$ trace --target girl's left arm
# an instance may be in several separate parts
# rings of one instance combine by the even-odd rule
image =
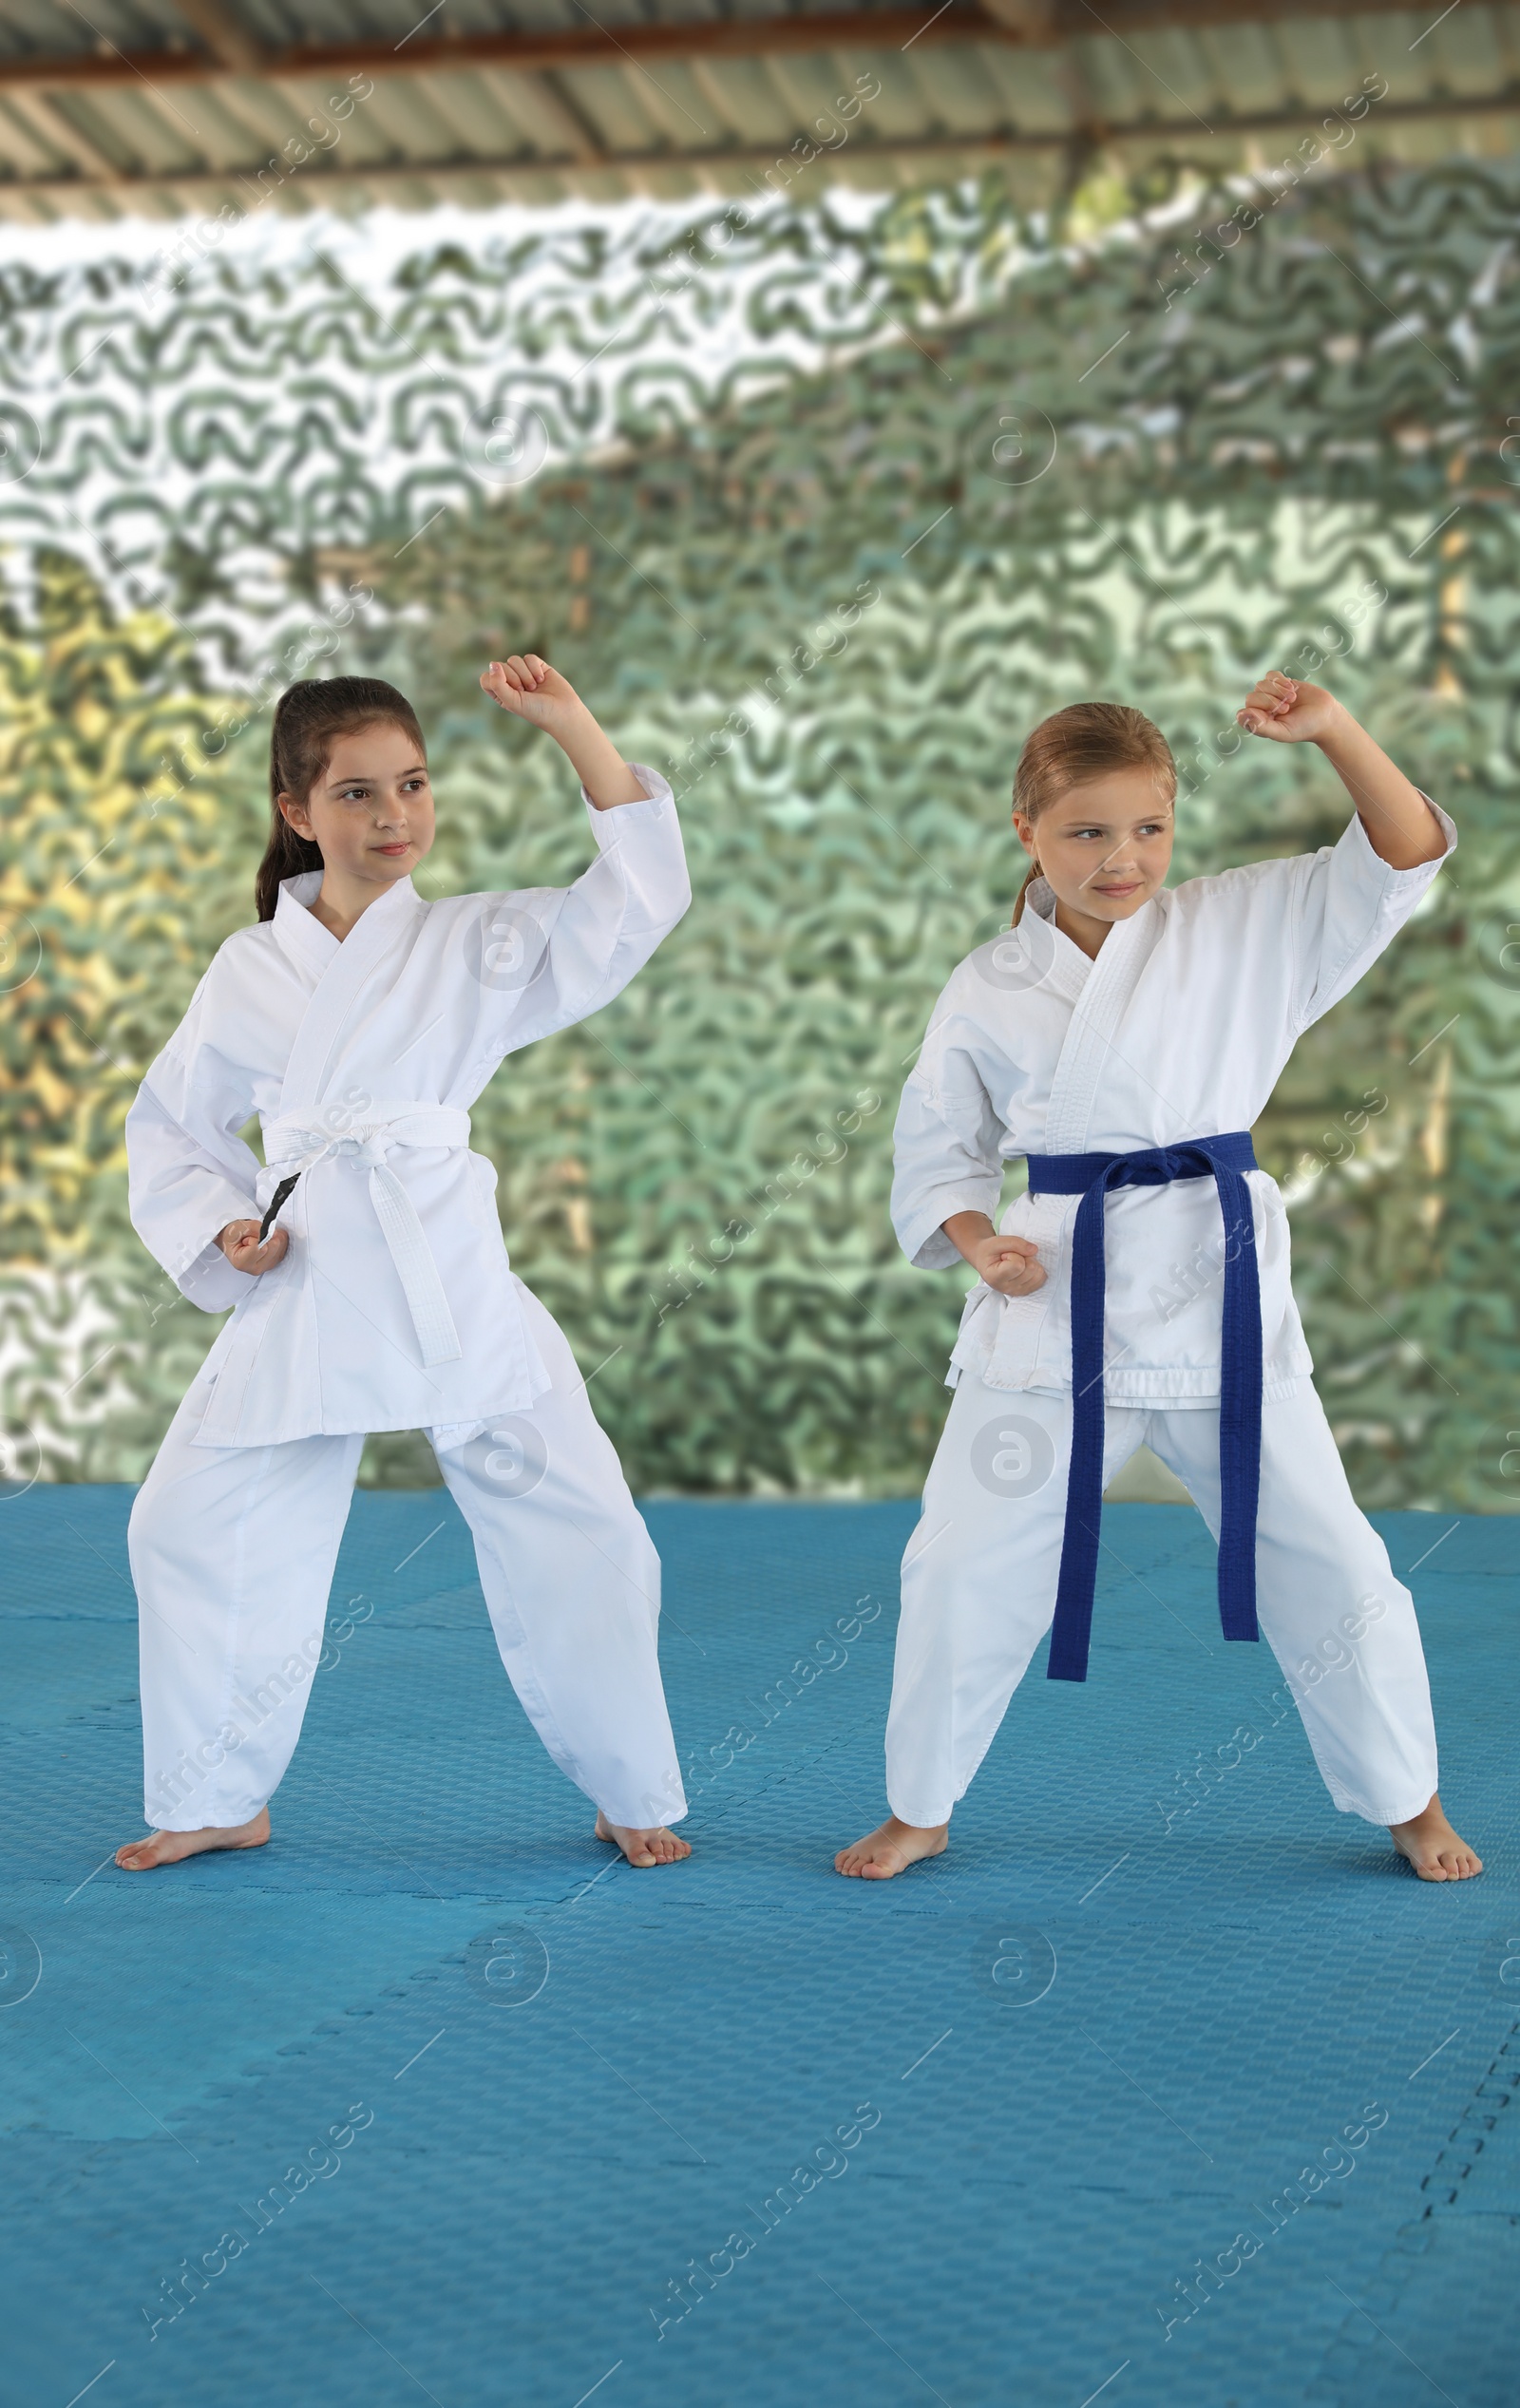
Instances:
[[[481,687],[504,709],[552,734],[575,768],[593,806],[600,811],[647,799],[640,783],[567,680],[536,654],[491,663],[480,678]]]
[[[551,733],[580,778],[598,857],[571,887],[458,899],[464,913],[480,915],[476,932],[466,933],[464,953],[481,984],[469,1073],[484,1079],[505,1054],[588,1016],[619,993],[680,920],[692,900],[679,824],[670,787],[657,772],[627,764],[566,681],[533,654],[491,664],[480,684],[503,708]]]
[[[1283,743],[1316,743],[1347,787],[1373,850],[1391,867],[1401,872],[1443,858],[1449,840],[1427,801],[1337,699],[1316,685],[1296,682],[1275,671],[1260,680],[1237,717],[1250,734]]]

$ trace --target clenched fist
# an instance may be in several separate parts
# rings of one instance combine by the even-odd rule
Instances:
[[[1037,1249],[1033,1242],[1014,1236],[994,1235],[981,1241],[967,1257],[986,1285],[1010,1298],[1032,1295],[1045,1280],[1047,1276],[1039,1261]]]
[[[1013,1235],[998,1235],[987,1215],[979,1212],[963,1212],[953,1215],[942,1224],[944,1233],[987,1285],[1001,1295],[1016,1298],[1032,1295],[1046,1281],[1046,1274],[1039,1261],[1037,1246],[1031,1241]]]
[[[1289,678],[1284,673],[1273,671],[1258,682],[1236,717],[1250,734],[1282,743],[1321,742],[1350,719],[1343,706],[1321,687]]]
[[[226,1224],[218,1236],[217,1242],[234,1268],[250,1275],[256,1275],[276,1265],[283,1259],[289,1244],[288,1230],[276,1224],[260,1246],[258,1240],[259,1221],[244,1220]]]

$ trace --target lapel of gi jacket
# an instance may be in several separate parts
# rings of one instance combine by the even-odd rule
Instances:
[[[332,948],[321,966],[287,1063],[279,1108],[281,1115],[320,1103],[345,1026],[375,968],[392,948],[403,943],[418,917],[428,909],[408,878],[370,905],[340,943],[303,911],[316,936]],[[304,935],[297,935],[306,962],[315,967],[316,958]]]
[[[1092,976],[1092,964],[1054,924],[1036,900],[1036,908],[1027,909],[1017,927],[1024,960],[1030,974],[1028,984],[1075,1002]],[[1043,881],[1036,881],[1032,892],[1036,899],[1052,897]]]
[[[285,956],[316,982],[338,951],[338,940],[315,920],[310,908],[320,890],[323,873],[316,869],[281,882],[272,925],[274,934]]]
[[[1153,898],[1130,919],[1116,923],[1105,940],[1077,996],[1054,1074],[1048,1107],[1045,1149],[1053,1154],[1088,1151],[1088,1131],[1097,1085],[1110,1064],[1124,1018],[1141,975],[1163,930],[1166,916]]]

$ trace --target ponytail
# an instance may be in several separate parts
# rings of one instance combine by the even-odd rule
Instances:
[[[287,689],[276,705],[271,735],[270,784],[272,816],[270,835],[254,884],[259,921],[275,918],[281,882],[303,872],[324,869],[320,845],[296,832],[279,807],[281,792],[304,801],[326,768],[333,744],[340,736],[378,723],[393,723],[410,736],[426,758],[425,741],[414,709],[399,690],[383,680],[360,677],[305,680]]]
[[[323,855],[315,843],[301,837],[284,817],[275,805],[272,827],[264,854],[256,876],[255,892],[258,920],[272,920],[277,907],[280,883],[305,871],[324,869]]]
[[[1018,892],[1011,924],[1016,928],[1019,923],[1024,912],[1026,901],[1034,883],[1042,875],[1037,859],[1034,859]]]

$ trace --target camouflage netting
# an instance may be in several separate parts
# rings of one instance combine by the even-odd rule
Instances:
[[[1328,681],[1461,823],[1463,851],[1383,965],[1302,1043],[1257,1139],[1293,1204],[1298,1289],[1330,1413],[1362,1501],[1504,1510],[1520,1501],[1514,1261],[1520,880],[1511,676],[1520,330],[1514,178],[1458,162],[1378,184],[1279,185],[1058,246],[991,187],[740,223],[736,217],[426,252],[368,294],[329,267],[205,271],[150,309],[125,268],[5,280],[5,367],[38,464],[13,492],[12,606],[3,637],[6,972],[5,1410],[26,1469],[31,1430],[52,1477],[137,1477],[213,1331],[138,1248],[125,1220],[121,1116],[217,940],[252,916],[269,698],[290,673],[367,669],[406,686],[429,730],[442,831],[423,890],[569,881],[590,849],[563,760],[478,696],[479,665],[503,648],[538,648],[565,669],[631,755],[668,770],[681,794],[697,902],[651,967],[614,1009],[506,1066],[476,1109],[515,1264],[566,1326],[636,1488],[913,1488],[929,1458],[963,1279],[910,1273],[886,1223],[891,1114],[935,994],[953,962],[1007,919],[1019,870],[1006,811],[1014,756],[1034,718],[1083,694],[1131,699],[1161,721],[1184,767],[1177,876],[1334,840],[1347,804],[1317,753],[1241,744],[1232,712],[1264,665]],[[420,1440],[373,1442],[367,1477],[430,1477]]]

